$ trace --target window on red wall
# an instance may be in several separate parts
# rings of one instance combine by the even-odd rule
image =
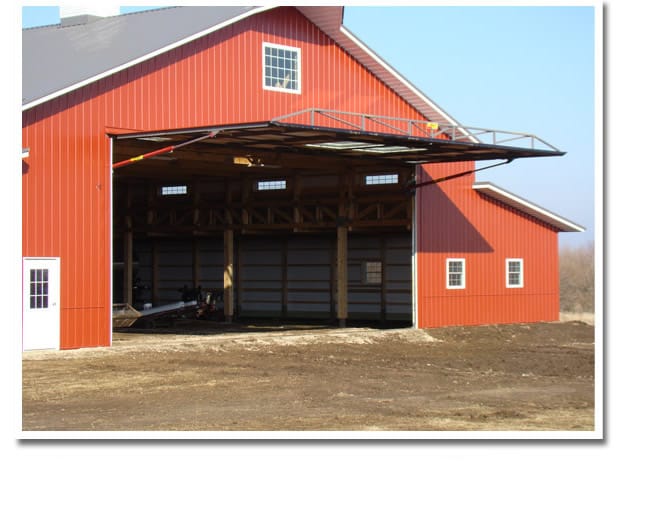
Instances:
[[[264,42],[262,47],[263,49],[263,88],[269,90],[297,93],[301,93],[301,69],[300,48],[274,44]]]
[[[465,263],[465,259],[461,258],[448,258],[446,261],[446,289],[464,289],[466,286]]]
[[[507,258],[506,261],[506,288],[523,288],[524,279],[523,276],[524,274],[523,259],[519,258]]]

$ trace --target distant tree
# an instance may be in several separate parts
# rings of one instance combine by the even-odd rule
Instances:
[[[560,284],[560,311],[565,312],[594,312],[594,243],[590,242],[578,247],[565,247],[560,249],[559,258]]]

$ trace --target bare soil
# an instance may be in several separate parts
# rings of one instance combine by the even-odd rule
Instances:
[[[281,430],[445,431],[470,430],[594,430],[594,326],[581,322],[568,322],[447,328],[427,330],[354,328],[342,329],[308,326],[269,327],[229,326],[208,322],[152,331],[116,331],[112,348],[65,351],[31,351],[23,354],[23,431],[126,431],[169,430],[200,431]]]

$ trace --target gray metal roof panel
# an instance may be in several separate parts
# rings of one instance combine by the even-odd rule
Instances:
[[[68,26],[54,25],[23,30],[22,37],[23,62],[22,71],[22,103],[25,105],[142,58],[154,52],[242,15],[256,8],[252,6],[233,6],[199,7],[171,7],[97,19],[89,23]]]

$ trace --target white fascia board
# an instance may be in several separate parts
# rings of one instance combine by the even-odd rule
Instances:
[[[28,110],[36,106],[92,83],[114,74],[183,45],[203,37],[251,16],[276,8],[276,6],[267,6],[257,8],[197,33],[128,62],[79,82],[33,101],[22,106],[22,111]]]
[[[509,192],[489,182],[477,183],[473,184],[472,188],[500,201],[553,226],[563,232],[584,232],[585,228],[543,208]]]
[[[348,39],[362,50],[379,65],[382,67],[412,93],[434,110],[451,124],[459,128],[462,133],[470,138],[473,142],[477,142],[477,139],[462,128],[458,122],[421,92],[398,72],[393,68],[375,52],[359,39],[342,24],[339,29],[341,34],[348,38]]]

